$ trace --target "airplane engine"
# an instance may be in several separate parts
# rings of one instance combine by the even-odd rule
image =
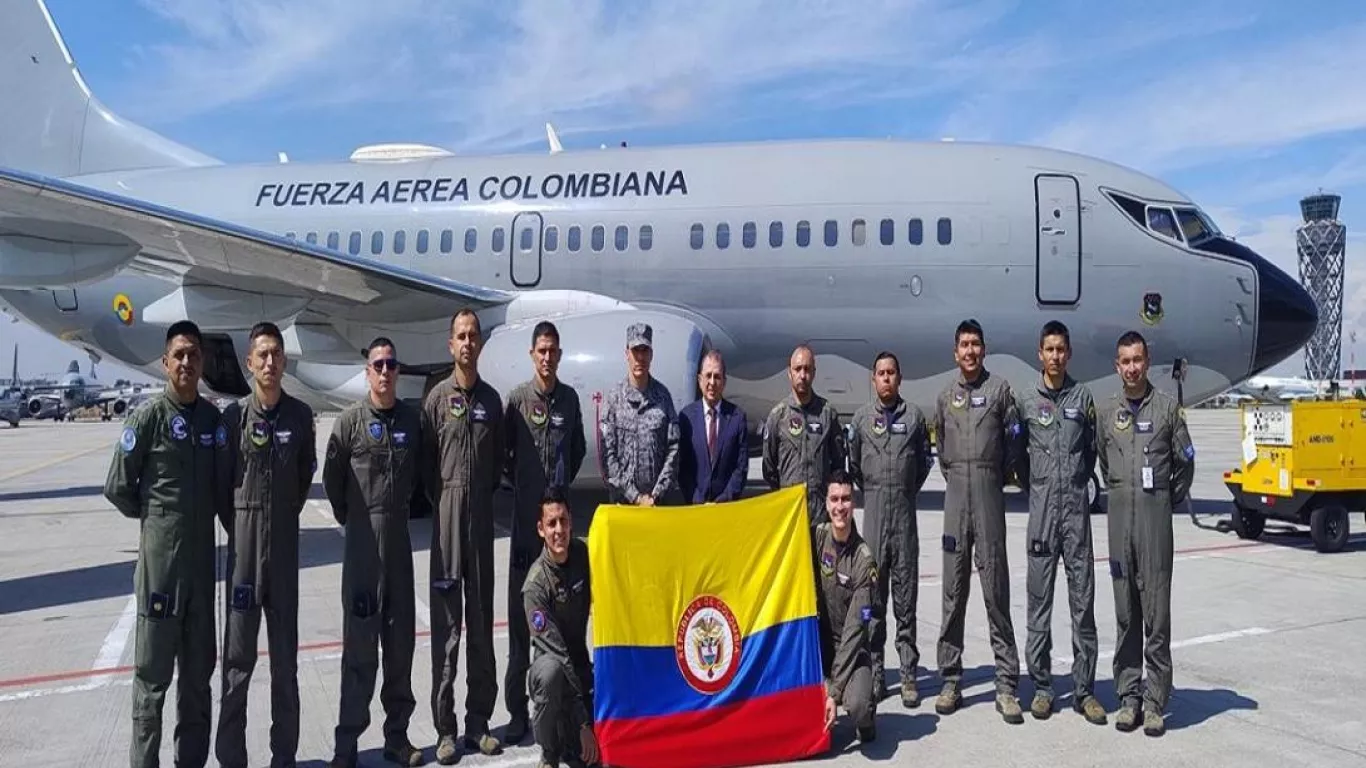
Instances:
[[[110,277],[125,266],[138,254],[139,246],[121,235],[94,227],[16,217],[5,217],[0,237],[0,287],[7,289],[30,289],[56,286],[69,287]]]
[[[559,331],[563,352],[558,371],[560,379],[578,392],[583,417],[587,454],[575,484],[600,488],[602,481],[598,428],[608,393],[627,377],[626,330],[633,322],[648,322],[653,328],[653,356],[650,375],[669,388],[676,410],[698,398],[696,379],[702,357],[710,343],[706,335],[696,324],[677,316],[661,312],[630,310],[551,318]],[[534,376],[531,354],[534,320],[496,327],[490,333],[480,357],[480,373],[506,400],[513,388]]]
[[[121,417],[127,412],[128,406],[127,400],[123,398],[118,398],[110,403],[109,412],[115,417]]]
[[[36,418],[40,417],[44,410],[45,404],[44,399],[35,397],[29,400],[27,404],[27,409],[30,416]]]

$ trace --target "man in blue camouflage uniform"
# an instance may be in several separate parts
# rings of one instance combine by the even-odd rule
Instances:
[[[627,347],[628,377],[607,395],[601,423],[603,472],[612,503],[654,506],[673,490],[676,483],[679,446],[679,435],[677,417],[671,394],[665,385],[650,376],[653,330],[647,323],[636,323],[627,328]]]

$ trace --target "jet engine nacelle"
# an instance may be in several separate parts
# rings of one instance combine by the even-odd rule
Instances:
[[[653,329],[651,376],[668,387],[676,410],[697,399],[697,371],[710,340],[696,324],[675,315],[657,311],[623,310],[550,319],[559,331],[563,353],[558,371],[559,379],[577,391],[583,416],[587,454],[574,486],[598,487],[602,485],[599,426],[608,393],[627,378],[626,330],[632,323],[647,322]],[[535,376],[530,352],[536,320],[500,326],[490,332],[479,361],[481,376],[503,396],[504,402],[515,387]]]
[[[31,289],[57,286],[66,287],[78,285],[110,277],[117,273],[137,255],[139,247],[122,236],[87,227],[6,217],[3,227],[9,232],[0,236],[0,289]]]

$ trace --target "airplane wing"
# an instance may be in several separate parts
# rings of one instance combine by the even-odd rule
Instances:
[[[315,300],[309,309],[327,314],[380,315],[393,319],[421,319],[449,314],[457,307],[481,308],[508,302],[517,294],[451,280],[229,223],[78,185],[64,180],[0,167],[0,215],[75,225],[88,234],[90,227],[113,232],[141,245],[133,266],[182,274],[189,281]]]

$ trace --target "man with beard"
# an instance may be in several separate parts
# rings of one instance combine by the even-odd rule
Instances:
[[[490,756],[500,751],[500,743],[488,730],[497,695],[496,665],[493,647],[493,497],[501,478],[506,454],[503,405],[500,395],[477,372],[482,342],[480,319],[468,308],[453,315],[448,345],[455,364],[452,376],[432,389],[423,405],[424,485],[433,502],[433,535],[430,559],[432,635],[432,713],[438,735],[437,760],[442,765],[454,764],[460,756],[455,743],[456,727],[454,683],[457,671],[462,614],[467,635],[467,679],[464,746]]]
[[[928,477],[933,462],[927,422],[919,408],[900,397],[901,376],[898,357],[886,351],[876,357],[872,376],[876,400],[860,408],[853,417],[849,453],[850,475],[864,493],[864,536],[878,564],[876,584],[877,599],[870,631],[875,701],[885,696],[884,667],[887,603],[890,595],[897,621],[896,646],[900,663],[901,696],[904,707],[917,707],[919,699],[916,681],[919,653],[916,644],[916,618],[919,546],[915,499]]]

